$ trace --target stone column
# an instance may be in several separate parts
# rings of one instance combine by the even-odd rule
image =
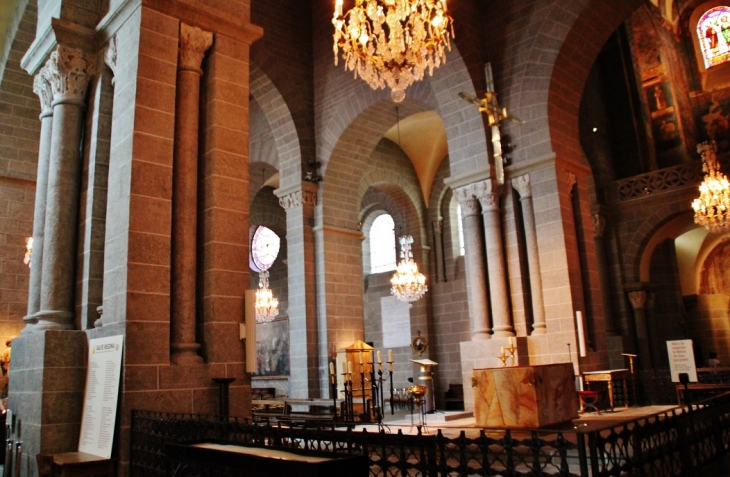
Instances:
[[[533,319],[534,321],[532,334],[543,334],[547,333],[544,306],[543,293],[537,236],[533,202],[531,192],[530,176],[527,174],[512,180],[512,185],[519,193],[522,206],[522,216],[525,234],[526,248],[529,271]]]
[[[594,238],[596,249],[597,263],[601,287],[600,286],[606,326],[606,332],[613,333],[617,332],[611,304],[611,296],[609,284],[610,282],[606,264],[606,260],[604,240],[604,234],[606,226],[606,221],[603,215],[597,213],[592,215]]]
[[[506,282],[507,278],[506,273],[499,206],[499,197],[496,184],[490,179],[479,184],[482,188],[478,198],[481,204],[484,224],[487,263],[491,306],[495,337],[505,337],[514,336],[509,306]]]
[[[53,120],[50,151],[43,246],[40,311],[36,315],[38,321],[34,330],[55,329],[74,329],[74,273],[76,260],[77,234],[77,223],[81,159],[80,154],[80,143],[85,99],[89,78],[94,73],[95,59],[80,50],[59,45],[46,64],[47,78],[53,90]]]
[[[454,194],[461,207],[462,217],[462,226],[464,238],[466,275],[469,310],[471,325],[472,340],[485,340],[491,338],[491,323],[489,317],[486,287],[485,275],[484,246],[481,235],[479,219],[479,202],[475,197],[475,189],[474,184],[455,189]]]
[[[280,206],[286,210],[287,234],[288,299],[289,307],[291,392],[294,397],[314,397],[328,392],[329,388],[327,336],[320,336],[317,317],[314,231],[312,225],[314,221],[314,209],[317,203],[317,184],[310,182],[303,182],[291,188],[276,190]]]
[[[36,313],[40,311],[41,297],[42,262],[43,253],[47,187],[52,135],[53,111],[52,105],[53,97],[51,86],[48,80],[48,71],[45,66],[34,78],[33,91],[39,96],[42,112],[40,116],[41,124],[35,199],[33,230],[33,251],[32,255],[29,282],[29,291],[27,315],[23,319],[27,324],[21,333],[26,333],[32,330],[32,325],[37,323]]]
[[[444,262],[443,237],[443,218],[440,217],[432,222],[434,239],[437,283],[446,281],[445,277]]]
[[[172,231],[171,344],[171,361],[176,364],[203,363],[202,357],[197,354],[200,346],[196,341],[196,312],[197,208],[200,81],[203,73],[200,67],[206,50],[212,45],[213,35],[181,22],[180,26],[176,108],[175,138],[173,172]]]
[[[628,291],[628,297],[634,312],[634,317],[637,343],[638,347],[638,366],[642,369],[651,369],[651,348],[648,339],[648,333],[646,315],[646,307],[649,293],[645,290]]]

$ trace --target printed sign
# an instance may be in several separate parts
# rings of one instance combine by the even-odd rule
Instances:
[[[106,458],[111,458],[116,415],[122,357],[123,335],[89,340],[89,350],[84,407],[79,442],[78,451]]]
[[[387,349],[406,346],[410,346],[411,342],[410,315],[410,311],[409,304],[398,300],[393,296],[386,296],[381,298],[381,308],[383,339],[383,347]]]
[[[688,339],[686,340],[681,340],[667,341],[670,369],[673,382],[680,382],[679,373],[688,373],[690,382],[698,382],[692,344],[692,340]]]

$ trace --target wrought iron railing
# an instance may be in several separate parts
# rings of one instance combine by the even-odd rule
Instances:
[[[131,476],[136,477],[164,477],[170,475],[173,466],[164,453],[164,444],[206,439],[285,449],[303,449],[368,456],[371,476],[542,476],[586,477],[631,476],[657,477],[687,475],[730,452],[730,394],[703,402],[692,412],[676,410],[615,426],[540,430],[513,431],[504,429],[475,431],[471,438],[463,431],[455,438],[446,437],[440,432],[434,435],[410,435],[334,429],[258,425],[244,419],[222,419],[210,416],[176,415],[137,411],[132,414]]]

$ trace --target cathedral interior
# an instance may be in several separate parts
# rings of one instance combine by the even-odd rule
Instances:
[[[131,409],[208,414],[218,410],[218,388],[212,378],[229,377],[231,415],[251,415],[251,388],[274,388],[279,395],[330,398],[329,363],[359,339],[394,359],[393,381],[400,389],[418,372],[411,341],[420,334],[428,344],[421,356],[435,361],[434,394],[438,408],[449,385],[463,384],[466,409],[474,405],[470,381],[473,369],[500,366],[500,350],[515,342],[519,365],[572,362],[576,372],[626,368],[631,353],[639,370],[668,369],[667,341],[691,339],[698,367],[714,352],[722,364],[730,364],[730,247],[726,228],[698,225],[692,205],[703,177],[703,153],[712,155],[726,172],[730,163],[730,5],[717,0],[582,0],[448,1],[453,30],[445,60],[394,100],[388,88],[374,89],[349,69],[333,44],[335,0],[7,0],[0,7],[0,342],[12,339],[11,369],[5,377],[9,408],[22,424],[27,456],[75,449],[81,424],[88,339],[124,335],[115,453],[124,467],[128,454]],[[390,294],[402,236],[412,236],[412,256],[429,290],[410,306]],[[246,290],[258,290],[262,271],[279,306],[271,322],[256,324],[256,344],[240,335],[247,316]],[[476,104],[490,94],[513,120],[495,121]]]

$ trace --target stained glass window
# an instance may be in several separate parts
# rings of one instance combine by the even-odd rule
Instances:
[[[252,241],[251,253],[254,264],[258,271],[264,271],[269,269],[273,264],[278,255],[280,248],[280,238],[275,232],[268,228],[263,226],[259,226],[254,234]]]
[[[718,6],[706,11],[700,18],[697,25],[697,33],[701,47],[704,63],[706,69],[730,61],[730,6]]]
[[[382,214],[375,219],[371,226],[369,235],[370,247],[370,265],[371,273],[378,273],[396,269],[396,245],[393,218],[388,214]]]

